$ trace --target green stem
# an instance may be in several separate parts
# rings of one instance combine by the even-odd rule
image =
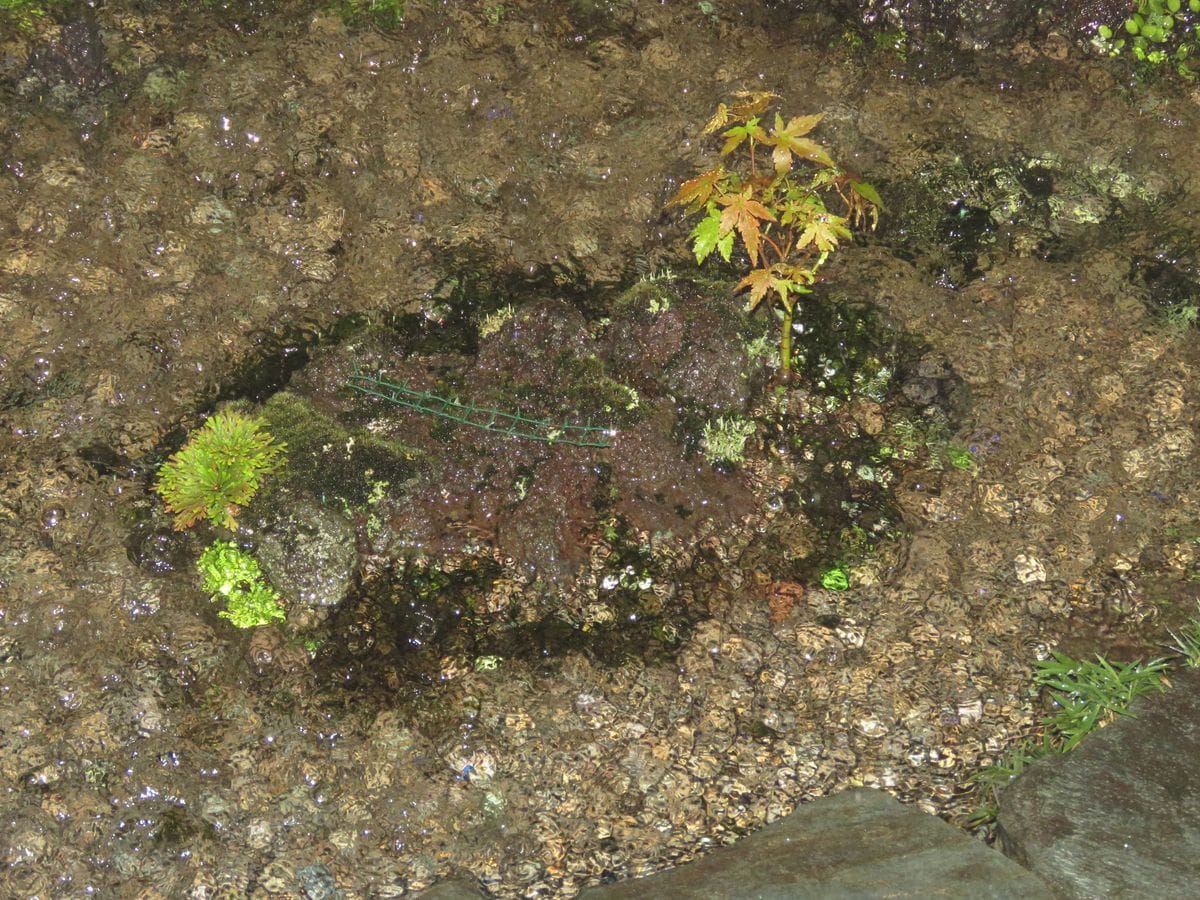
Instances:
[[[785,302],[783,306],[782,332],[780,342],[781,366],[782,380],[789,381],[791,376],[792,336],[792,327],[794,306]]]

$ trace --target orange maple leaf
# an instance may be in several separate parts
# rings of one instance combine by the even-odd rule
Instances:
[[[695,211],[704,205],[711,196],[726,172],[724,166],[720,166],[691,179],[684,181],[677,192],[667,205],[680,205],[688,207],[689,211]]]
[[[739,194],[729,194],[718,197],[717,202],[725,207],[720,219],[720,233],[723,235],[736,228],[745,246],[752,265],[757,265],[761,240],[760,221],[777,222],[775,215],[759,201],[753,199],[753,189],[748,186]]]
[[[748,288],[750,292],[748,308],[753,311],[773,287],[774,277],[769,269],[755,269],[739,281],[735,288],[735,292],[740,292]]]
[[[823,118],[823,114],[794,117],[785,124],[783,118],[777,113],[775,119],[775,126],[767,141],[775,146],[772,157],[776,171],[782,173],[791,169],[793,155],[830,167],[834,167],[834,162],[827,152],[817,142],[805,137]]]

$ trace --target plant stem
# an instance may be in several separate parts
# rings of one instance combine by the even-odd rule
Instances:
[[[794,304],[783,303],[783,317],[781,325],[780,351],[781,357],[781,375],[784,382],[791,379],[792,328]]]
[[[777,255],[777,262],[781,261],[786,258],[786,253],[779,246],[776,242],[772,240],[768,234],[764,232],[761,236],[762,241],[770,246],[774,250]],[[790,246],[790,235],[788,244]]]

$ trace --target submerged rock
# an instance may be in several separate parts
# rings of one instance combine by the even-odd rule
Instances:
[[[697,861],[660,874],[584,891],[587,900],[617,900],[628,897],[717,898],[791,898],[844,896],[894,896],[923,897],[944,895],[949,888],[957,896],[1004,898],[1049,898],[1055,895],[1034,876],[956,828],[881,791],[857,788],[801,806],[794,813],[731,845],[715,851]]]
[[[64,23],[53,38],[37,48],[30,54],[26,77],[52,87],[67,86],[74,92],[92,91],[107,84],[112,78],[112,72],[107,63],[103,39],[94,12],[82,7],[74,17]]]
[[[256,556],[270,582],[286,600],[288,628],[303,630],[319,625],[349,594],[355,583],[357,562],[353,529],[344,515],[305,496],[296,497],[281,491],[274,499],[271,512],[261,516],[255,527],[239,529],[252,532],[256,540]]]
[[[430,646],[466,617],[476,638],[555,619],[576,630],[646,624],[645,632],[671,644],[700,612],[690,580],[708,578],[742,556],[764,580],[808,578],[822,551],[853,567],[864,559],[863,547],[889,532],[890,450],[875,452],[885,427],[884,400],[899,397],[901,345],[866,314],[835,303],[806,307],[796,382],[789,390],[764,391],[772,342],[769,318],[748,316],[725,286],[649,278],[604,305],[611,315],[591,318],[564,299],[541,297],[491,310],[482,302],[468,321],[448,307],[447,324],[413,321],[343,328],[338,342],[313,348],[309,361],[261,409],[273,435],[288,446],[288,468],[241,519],[267,574],[289,603],[289,629],[314,629],[349,598],[359,601],[337,630],[360,629],[363,651],[386,632],[385,648]],[[736,459],[711,457],[704,436],[716,421],[735,424],[741,444]],[[938,388],[954,380],[946,362],[932,359],[914,369]],[[849,453],[863,464],[842,466]],[[848,517],[862,523],[846,532]]]
[[[1020,0],[981,0],[968,4],[944,0],[854,0],[861,20],[867,24],[907,33],[923,41],[950,40],[965,48],[977,49],[1006,44],[1032,24],[1038,8]]]
[[[1173,677],[1174,690],[1146,697],[1133,704],[1132,716],[1122,717],[1086,739],[1073,753],[1046,757],[1030,765],[1001,795],[997,828],[1004,850],[1068,897],[1161,896],[1192,897],[1200,870],[1200,837],[1193,825],[1197,800],[1197,761],[1200,757],[1200,737],[1194,724],[1200,720],[1200,672],[1190,670]]]
[[[698,435],[707,414],[746,412],[763,364],[749,356],[746,339],[753,327],[725,297],[710,299],[694,286],[643,285],[615,303],[613,320],[593,324],[563,299],[539,299],[488,321],[476,343],[421,340],[408,331],[372,328],[316,356],[288,393],[276,395],[264,408],[273,433],[290,447],[289,491],[322,499],[285,514],[309,533],[306,571],[293,586],[313,609],[331,605],[349,584],[355,549],[368,581],[418,569],[450,573],[486,567],[502,576],[476,605],[494,614],[531,621],[552,610],[577,624],[615,619],[614,611],[596,598],[612,580],[634,593],[653,593],[654,570],[667,571],[688,561],[687,549],[713,533],[732,536],[760,505],[747,472],[714,468],[698,450]],[[285,572],[297,554],[280,544],[293,528],[267,523],[261,553],[266,568]],[[512,607],[515,584],[547,603],[537,610]],[[639,547],[641,559],[631,575],[629,551]]]

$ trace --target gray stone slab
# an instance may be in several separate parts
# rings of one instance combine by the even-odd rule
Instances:
[[[621,900],[625,898],[678,898],[682,900],[795,900],[799,898],[903,897],[1044,898],[1055,896],[1046,885],[1020,866],[956,828],[880,791],[856,789],[801,806],[791,815],[727,847],[720,848],[691,863],[642,879],[630,880],[585,891],[580,897],[590,900]]]
[[[1026,769],[1001,795],[998,831],[1005,850],[1064,894],[1076,897],[1200,898],[1200,672],[1193,670],[1174,676],[1174,689],[1139,700],[1132,709],[1136,717],[1124,717],[1086,738],[1071,754],[1041,760]]]
[[[478,900],[484,895],[477,885],[466,880],[444,881],[416,895],[419,900]]]

